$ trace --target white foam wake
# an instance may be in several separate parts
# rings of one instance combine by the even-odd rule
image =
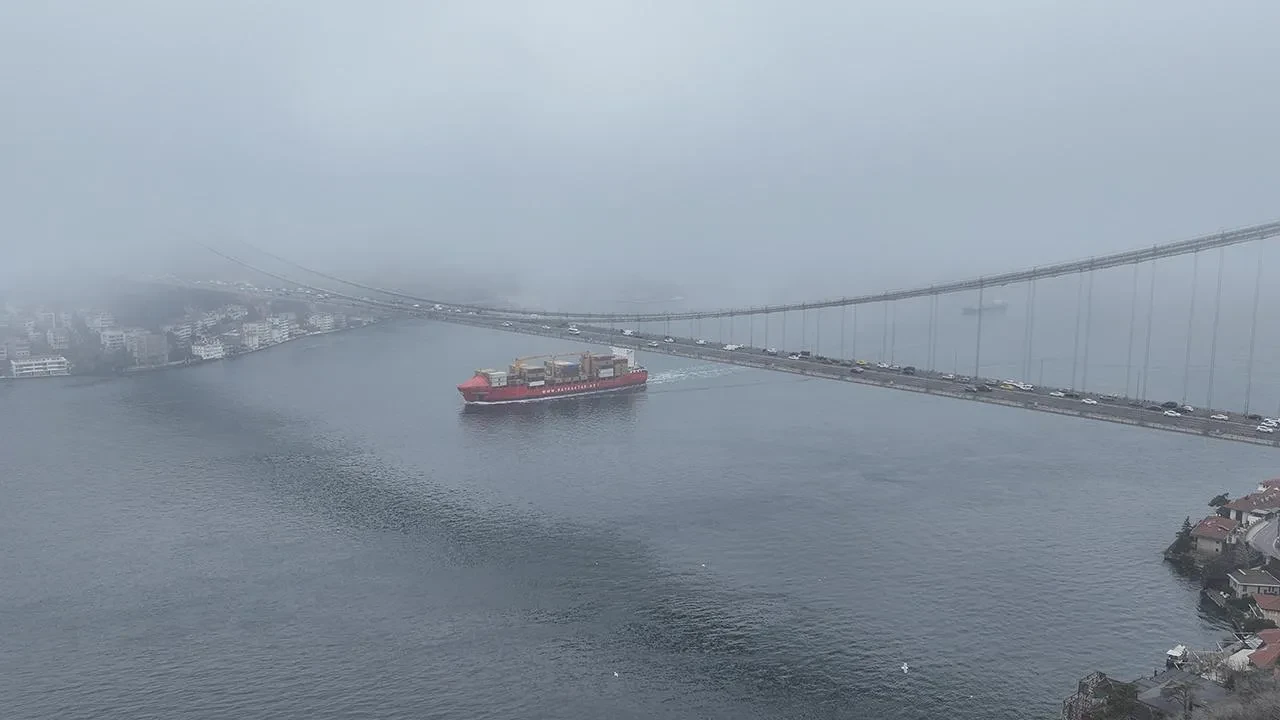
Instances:
[[[718,377],[736,373],[749,368],[729,365],[712,364],[650,373],[648,380],[648,385],[658,385],[695,379]]]

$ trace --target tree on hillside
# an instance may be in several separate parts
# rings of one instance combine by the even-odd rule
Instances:
[[[1212,507],[1216,508],[1225,505],[1229,502],[1229,494],[1224,492],[1212,498],[1208,504]]]
[[[1177,554],[1183,554],[1189,552],[1192,546],[1192,541],[1191,534],[1193,527],[1188,516],[1184,520],[1183,524],[1177,534],[1173,544],[1172,551]]]

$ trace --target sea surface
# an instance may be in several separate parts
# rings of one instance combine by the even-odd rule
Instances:
[[[233,361],[109,380],[74,378],[0,383],[0,705],[4,719],[291,718],[763,718],[1054,718],[1077,678],[1098,669],[1127,678],[1151,672],[1173,644],[1210,645],[1225,632],[1198,609],[1196,588],[1171,574],[1159,558],[1184,516],[1206,514],[1208,498],[1225,490],[1239,495],[1277,472],[1274,450],[940,398],[642,354],[653,375],[647,393],[464,413],[454,386],[478,367],[503,366],[513,357],[564,348],[561,342],[428,322],[403,322],[299,341]]]

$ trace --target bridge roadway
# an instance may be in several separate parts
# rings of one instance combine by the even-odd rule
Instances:
[[[429,311],[418,314],[431,319],[576,342],[634,348],[639,352],[648,352],[907,391],[1127,425],[1267,446],[1280,446],[1280,433],[1267,435],[1254,431],[1257,423],[1237,414],[1221,411],[1229,416],[1229,421],[1209,420],[1210,410],[1198,409],[1193,414],[1175,418],[1147,409],[1148,403],[1126,398],[1111,402],[1099,400],[1097,405],[1083,404],[1083,397],[1100,397],[1081,392],[1081,399],[1052,397],[1052,388],[1035,388],[1030,391],[999,389],[999,380],[974,380],[992,384],[991,392],[966,392],[966,383],[944,378],[944,373],[917,370],[916,376],[868,365],[860,375],[849,367],[811,359],[791,360],[783,354],[771,355],[762,348],[742,347],[731,352],[716,344],[697,345],[697,339],[672,336],[675,343],[664,343],[661,335],[627,336],[616,330],[579,324],[580,334],[571,334],[567,327],[551,326],[539,320],[523,320],[466,313]]]
[[[151,279],[143,282],[168,287],[198,288],[264,300],[287,298],[326,305],[360,307],[454,323],[581,342],[634,348],[643,351],[915,392],[1102,421],[1267,446],[1280,446],[1280,433],[1262,434],[1255,431],[1256,422],[1231,411],[1199,409],[1193,414],[1175,418],[1146,408],[1150,403],[1127,398],[1090,405],[1082,402],[1083,397],[1102,397],[1081,392],[1081,399],[1051,397],[1052,388],[1037,387],[1030,391],[999,389],[1000,380],[975,380],[992,386],[991,392],[965,392],[965,383],[943,377],[943,373],[920,370],[913,376],[868,365],[861,374],[851,373],[851,368],[811,359],[790,360],[783,348],[778,356],[768,354],[763,348],[744,347],[731,352],[716,344],[697,345],[697,338],[673,337],[674,343],[664,343],[652,336],[626,336],[619,330],[579,324],[580,335],[570,334],[566,326],[550,326],[545,319],[460,311],[439,311],[400,303],[358,298],[329,290],[326,301],[291,290],[273,291],[251,291],[238,287],[168,279]],[[1212,421],[1207,416],[1220,412],[1229,416],[1229,421]]]

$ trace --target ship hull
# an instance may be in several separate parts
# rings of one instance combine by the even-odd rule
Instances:
[[[582,380],[538,387],[519,385],[496,387],[463,384],[458,387],[466,405],[485,406],[538,402],[571,397],[578,397],[642,390],[647,386],[648,373],[644,370],[635,370],[615,378]]]

